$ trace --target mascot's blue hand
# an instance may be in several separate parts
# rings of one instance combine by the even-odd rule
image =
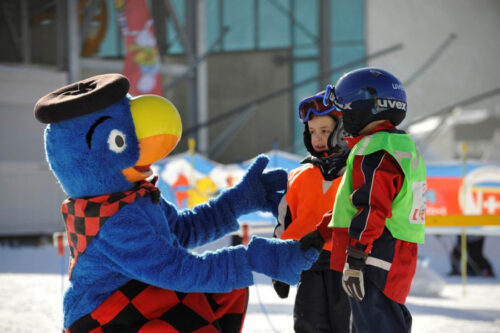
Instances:
[[[253,236],[248,245],[247,257],[251,267],[256,272],[264,274],[274,279],[293,285],[299,282],[301,272],[310,268],[317,259],[320,252],[314,248],[311,248],[306,251],[301,251],[299,242],[292,240],[282,240],[275,238],[265,238]]]
[[[275,169],[263,173],[261,178],[265,188],[266,188],[266,201],[267,205],[270,209],[267,210],[271,211],[276,218],[278,217],[278,206],[284,194],[284,190],[286,190],[287,186],[288,177],[287,172],[283,169]]]
[[[258,210],[263,211],[271,211],[276,217],[278,213],[278,205],[280,200],[287,185],[287,172],[283,169],[276,169],[265,172],[264,171],[269,161],[268,157],[264,155],[259,155],[249,168],[241,181],[233,188],[224,192],[221,196],[226,198],[231,204],[237,216],[253,212]]]

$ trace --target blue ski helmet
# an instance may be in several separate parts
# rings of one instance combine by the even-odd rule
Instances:
[[[344,74],[337,82],[334,86],[329,85],[326,90],[324,102],[326,105],[333,104],[339,108],[342,112],[345,130],[352,135],[357,136],[360,130],[372,121],[381,120],[389,120],[395,125],[401,124],[406,115],[407,105],[406,98],[406,94],[401,82],[392,74],[382,69],[370,67],[358,69]]]

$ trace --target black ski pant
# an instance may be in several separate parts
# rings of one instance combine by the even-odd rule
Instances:
[[[350,309],[348,299],[341,285],[342,273],[328,269],[324,270],[311,270],[302,272],[300,281],[298,285],[294,308],[294,330],[298,333],[326,332],[331,333],[349,333],[350,317]]]

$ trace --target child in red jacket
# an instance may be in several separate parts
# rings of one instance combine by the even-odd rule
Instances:
[[[335,231],[340,228],[348,228],[349,240],[343,274],[342,284],[349,297],[356,332],[411,332],[412,316],[404,304],[416,269],[418,243],[424,243],[426,175],[424,163],[416,148],[414,141],[404,132],[395,127],[406,117],[406,94],[400,81],[387,71],[376,68],[362,68],[342,75],[334,87],[329,85],[325,98],[326,104],[331,103],[341,110],[345,130],[353,137],[345,139],[351,150],[346,163],[346,172],[337,194],[330,227]]]

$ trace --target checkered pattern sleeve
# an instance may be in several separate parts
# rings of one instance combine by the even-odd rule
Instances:
[[[182,246],[186,248],[194,248],[216,240],[231,232],[235,231],[239,229],[239,225],[235,216],[228,202],[222,198],[219,197],[206,203],[197,206],[191,210],[185,210],[178,213],[173,205],[167,202],[162,202],[162,207],[169,223],[170,229],[175,235]]]

